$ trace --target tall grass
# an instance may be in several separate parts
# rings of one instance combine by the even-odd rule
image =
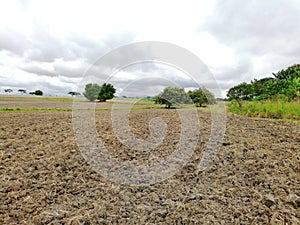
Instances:
[[[232,102],[228,104],[228,110],[233,113],[243,115],[266,118],[285,119],[300,120],[300,101],[289,102],[282,100],[268,100],[264,101],[243,101],[242,103],[242,107],[239,107],[239,104],[236,102]]]

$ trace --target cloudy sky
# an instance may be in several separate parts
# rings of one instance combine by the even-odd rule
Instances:
[[[0,94],[4,92],[4,88],[12,88],[16,93],[19,88],[29,91],[40,89],[48,95],[65,95],[70,91],[80,90],[80,84],[88,80],[84,78],[87,74],[91,74],[97,79],[91,80],[100,83],[109,80],[118,90],[118,95],[128,95],[137,96],[157,94],[164,86],[180,86],[190,89],[197,87],[198,83],[192,80],[190,76],[174,66],[156,62],[143,62],[127,66],[111,74],[105,74],[97,65],[99,58],[122,46],[138,42],[157,41],[169,43],[177,45],[196,55],[203,63],[217,82],[220,92],[216,94],[224,97],[227,89],[241,82],[269,76],[274,72],[300,62],[300,43],[299,39],[300,25],[300,0],[250,0],[244,1],[234,0],[156,1],[129,0],[125,1],[79,1],[69,0],[54,1],[0,0]],[[209,77],[204,77],[203,85],[212,90],[217,87],[211,84]],[[126,57],[133,57],[136,51],[129,51],[114,59],[121,60]]]

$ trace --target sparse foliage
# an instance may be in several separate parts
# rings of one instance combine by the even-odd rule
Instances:
[[[98,98],[101,88],[98,84],[94,83],[95,84],[91,83],[90,83],[85,86],[85,92],[82,94],[90,101],[94,101]]]
[[[12,93],[14,91],[11,89],[4,89],[5,93]]]
[[[23,94],[27,93],[26,92],[26,90],[24,89],[20,89],[17,91]]]

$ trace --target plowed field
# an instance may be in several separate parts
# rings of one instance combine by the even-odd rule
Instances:
[[[161,182],[148,186],[135,186],[121,185],[111,182],[95,171],[84,159],[77,145],[72,126],[72,112],[0,112],[0,224],[300,224],[300,124],[228,115],[226,133],[219,152],[211,167],[201,172],[196,170],[210,133],[210,112],[198,111],[201,127],[201,134],[195,151],[190,161],[172,177]],[[159,109],[133,110],[130,114],[130,125],[134,134],[141,139],[146,139],[150,134],[148,124],[152,117],[161,117],[167,125],[166,136],[156,151],[150,152],[135,152],[127,148],[115,137],[111,122],[110,111],[106,110],[96,111],[96,125],[99,137],[113,156],[120,160],[131,161],[136,165],[156,163],[172,152],[177,145],[180,129],[180,119],[175,110]]]

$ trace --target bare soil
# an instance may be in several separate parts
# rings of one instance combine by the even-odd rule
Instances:
[[[190,161],[173,177],[151,186],[128,186],[115,184],[98,174],[84,159],[76,143],[72,126],[72,112],[0,112],[0,224],[300,224],[300,124],[228,115],[226,134],[216,160],[210,168],[199,173],[197,168],[210,133],[210,112],[199,111],[201,126],[201,135],[196,149]],[[120,160],[132,161],[136,164],[154,164],[172,152],[178,143],[180,120],[175,110],[161,110],[133,110],[130,115],[130,124],[133,132],[138,138],[146,139],[150,134],[148,124],[151,119],[158,116],[165,120],[168,126],[166,137],[157,150],[148,154],[135,152],[127,148],[114,136],[109,111],[96,111],[96,117],[98,134],[110,153]]]

